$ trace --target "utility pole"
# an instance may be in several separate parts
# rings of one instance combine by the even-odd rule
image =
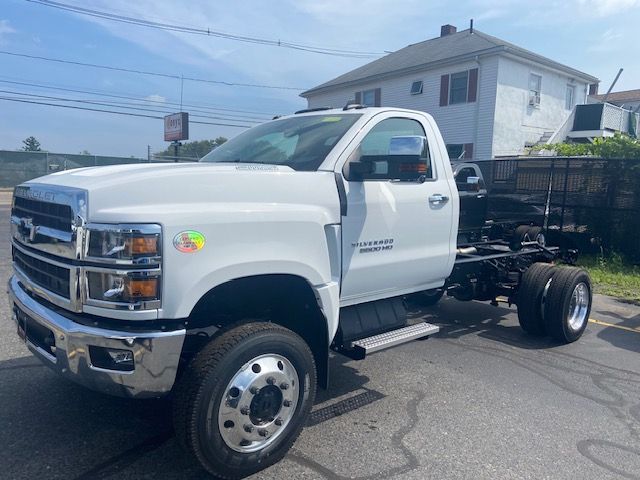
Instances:
[[[151,149],[150,145],[147,145],[147,159],[150,164],[151,161]]]
[[[179,162],[178,156],[179,146],[183,145],[178,141],[174,141],[173,140],[172,145],[174,148],[174,162],[177,163]]]

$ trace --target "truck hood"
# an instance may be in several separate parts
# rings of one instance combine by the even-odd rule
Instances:
[[[88,191],[88,220],[92,222],[118,223],[123,222],[162,222],[163,217],[199,212],[227,210],[246,210],[283,208],[287,205],[307,205],[325,210],[330,216],[339,218],[339,205],[334,177],[331,172],[298,172],[285,166],[254,164],[233,164],[192,163],[188,164],[135,164],[84,168],[60,172],[26,182],[32,184],[71,187]]]

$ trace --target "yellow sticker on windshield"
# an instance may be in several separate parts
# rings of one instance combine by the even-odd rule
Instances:
[[[338,122],[342,120],[342,117],[337,116],[339,117],[333,116],[335,117],[324,117],[322,118],[322,122]]]

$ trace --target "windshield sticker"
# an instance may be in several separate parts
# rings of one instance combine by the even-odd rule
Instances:
[[[338,122],[342,120],[342,117],[338,117],[335,116],[331,117],[323,117],[321,121],[322,122]]]
[[[201,250],[205,243],[205,239],[204,235],[196,231],[189,230],[178,233],[174,238],[173,243],[174,247],[179,251],[183,253],[192,253]]]

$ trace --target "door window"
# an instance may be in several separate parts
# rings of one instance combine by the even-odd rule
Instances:
[[[350,156],[345,166],[344,176],[349,180],[349,165],[354,162],[359,162],[365,160],[374,162],[375,167],[376,179],[386,179],[385,175],[390,171],[389,166],[397,155],[390,155],[390,145],[395,137],[421,137],[426,138],[425,132],[420,122],[406,118],[390,118],[382,121],[373,127]],[[413,163],[399,168],[414,168],[427,178],[434,178],[434,174],[428,145],[425,139],[424,148],[417,164]]]

